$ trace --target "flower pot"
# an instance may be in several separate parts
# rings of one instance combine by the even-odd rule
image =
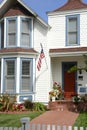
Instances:
[[[55,100],[55,96],[53,96],[52,99],[53,103]]]

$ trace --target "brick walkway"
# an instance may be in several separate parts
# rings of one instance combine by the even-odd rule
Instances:
[[[57,124],[61,126],[65,125],[68,126],[72,126],[77,118],[79,114],[77,113],[71,112],[67,110],[62,111],[54,110],[50,110],[52,111],[47,111],[43,114],[38,117],[37,117],[31,121],[29,122],[32,124]]]

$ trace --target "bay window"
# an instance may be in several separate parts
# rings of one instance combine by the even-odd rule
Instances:
[[[31,48],[32,46],[32,19],[30,18],[19,16],[17,17],[7,17],[0,21],[0,44],[1,48],[18,47]]]

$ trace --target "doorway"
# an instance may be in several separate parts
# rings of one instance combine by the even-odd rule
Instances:
[[[63,76],[63,80],[62,78],[63,82],[63,86],[65,99],[66,98],[72,98],[70,97],[76,93],[76,82],[77,72],[74,72],[68,73],[68,70],[75,65],[77,65],[77,62],[63,62],[62,65],[62,70],[63,74],[62,72]]]

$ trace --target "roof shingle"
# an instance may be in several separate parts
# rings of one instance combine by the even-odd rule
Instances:
[[[68,0],[66,4],[65,4],[61,7],[53,11],[53,12],[62,11],[70,10],[81,9],[87,8],[87,4],[83,3],[82,0]]]

